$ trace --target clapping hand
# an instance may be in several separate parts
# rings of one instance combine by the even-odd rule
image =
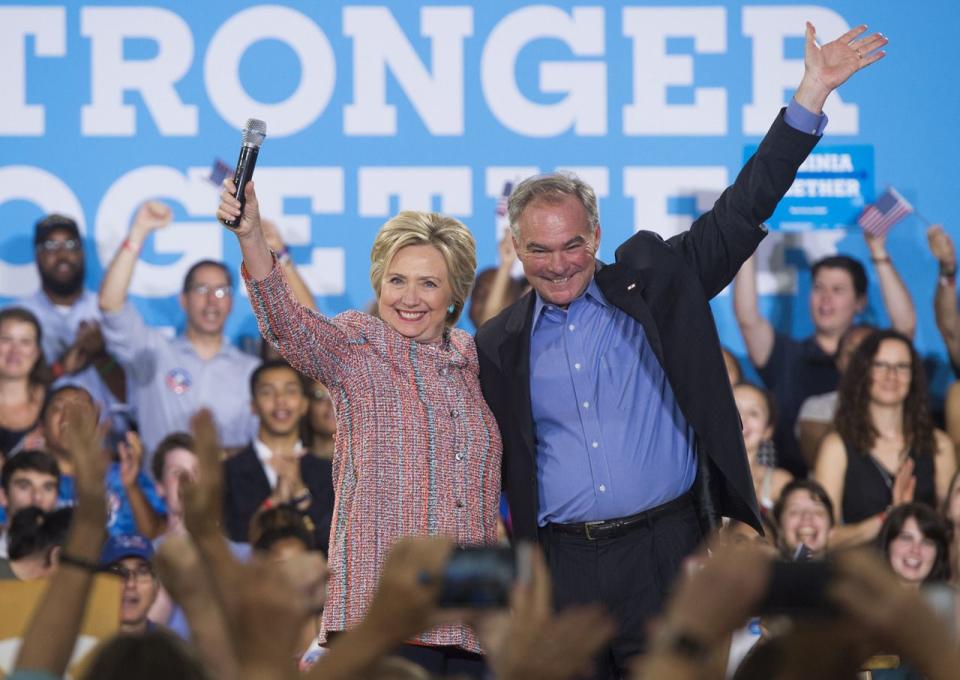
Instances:
[[[74,467],[74,471],[77,511],[104,525],[106,520],[105,488],[104,483],[107,462],[102,450],[103,428],[98,425],[96,408],[87,400],[71,400],[65,404],[61,437],[66,449],[69,453]]]
[[[913,502],[916,485],[916,478],[914,474],[915,465],[913,459],[908,457],[904,461],[898,470],[893,482],[892,489],[892,506]]]
[[[198,461],[198,473],[196,478],[182,480],[182,492],[184,508],[184,521],[190,533],[197,539],[219,535],[223,511],[223,475],[220,448],[217,441],[216,427],[211,413],[205,409],[197,412],[191,419],[191,429],[194,435],[195,451]]]
[[[134,431],[128,431],[125,435],[125,440],[118,443],[118,451],[120,467],[120,476],[122,485],[128,489],[136,485],[141,469],[143,449],[142,441]]]

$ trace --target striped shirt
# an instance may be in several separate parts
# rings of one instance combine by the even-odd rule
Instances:
[[[323,383],[329,389],[338,421],[332,472],[336,494],[330,539],[328,595],[321,634],[349,629],[361,621],[372,597],[386,555],[397,538],[410,535],[446,535],[460,544],[495,544],[500,485],[502,443],[496,423],[480,392],[477,352],[471,335],[452,328],[441,343],[425,344],[406,338],[381,320],[353,310],[328,318],[297,304],[278,266],[264,280],[254,281],[242,271],[263,337],[298,371]],[[417,641],[437,645],[454,645],[477,653],[480,646],[469,627],[451,624],[421,634]]]

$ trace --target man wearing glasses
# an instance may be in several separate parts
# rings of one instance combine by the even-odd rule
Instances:
[[[76,222],[71,218],[52,213],[36,223],[34,238],[35,260],[41,283],[40,290],[15,304],[31,311],[41,323],[43,352],[55,375],[63,383],[77,384],[91,393],[104,414],[110,412],[116,404],[125,402],[126,396],[124,372],[106,350],[100,327],[101,316],[96,294],[84,289],[85,257],[82,239]]]
[[[128,236],[116,253],[104,276],[98,303],[103,314],[103,332],[110,351],[130,375],[136,401],[141,437],[149,459],[155,446],[170,432],[188,430],[189,418],[203,406],[212,411],[218,426],[220,440],[227,449],[243,447],[256,432],[256,423],[251,413],[248,386],[249,378],[258,360],[232,346],[222,333],[232,307],[233,293],[232,277],[223,262],[203,260],[192,265],[186,274],[179,300],[186,317],[183,332],[171,338],[159,329],[149,327],[126,297],[143,242],[152,232],[172,222],[172,212],[168,205],[149,201],[138,210]]]
[[[157,628],[156,624],[149,620],[147,616],[149,609],[157,597],[160,585],[152,564],[153,548],[149,540],[142,536],[134,534],[111,537],[104,548],[101,560],[103,570],[122,579],[119,633],[124,634],[142,634]]]

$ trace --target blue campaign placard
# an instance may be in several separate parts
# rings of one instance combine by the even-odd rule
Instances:
[[[857,218],[865,206],[875,199],[874,149],[873,145],[818,145],[801,167],[793,184],[767,223],[769,228],[776,231],[795,232],[826,229],[845,229],[855,224]],[[744,161],[754,154],[757,147],[752,145],[745,148]]]

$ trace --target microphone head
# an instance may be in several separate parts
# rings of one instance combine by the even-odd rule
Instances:
[[[242,132],[242,141],[243,145],[259,148],[263,142],[266,136],[266,123],[258,119],[251,118],[247,120]]]

